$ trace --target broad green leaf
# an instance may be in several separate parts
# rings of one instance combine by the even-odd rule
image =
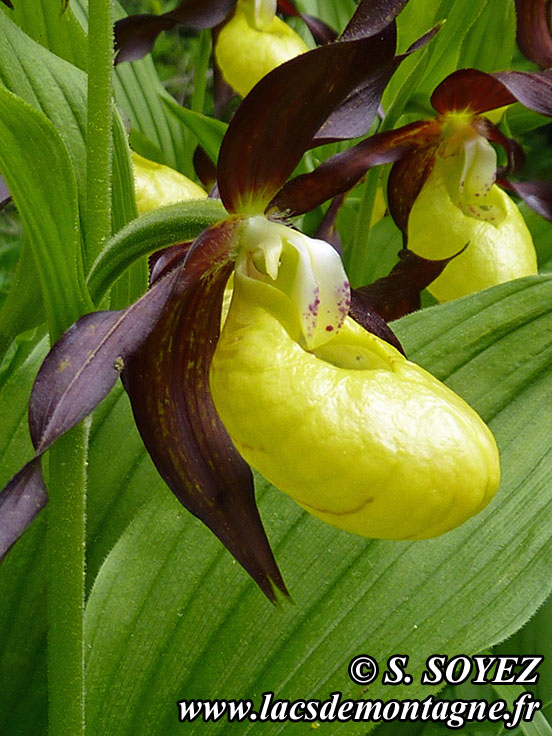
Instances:
[[[518,727],[520,732],[526,736],[552,736],[552,727],[545,717],[542,712],[537,711],[534,715],[530,722],[521,722]],[[525,691],[520,685],[494,685],[493,688],[499,696],[507,702],[510,710],[513,708],[513,704],[518,697],[522,696]]]
[[[180,127],[167,112],[161,101],[161,97],[169,97],[160,82],[150,57],[137,62],[119,65],[115,72],[115,91],[117,103],[131,120],[133,126],[155,143],[164,154],[164,163],[180,170],[189,176],[193,176],[192,151],[187,150],[187,141],[182,137]],[[26,33],[39,43],[82,69],[86,68],[86,44],[87,6],[86,0],[73,0],[63,14],[56,6],[57,0],[45,0],[38,9],[36,0],[18,0],[16,14],[4,8],[6,15],[11,15]],[[115,15],[120,18],[125,12],[115,3]]]
[[[412,315],[394,324],[409,354],[464,396],[490,423],[502,452],[503,484],[491,506],[462,527],[438,539],[413,544],[366,540],[332,529],[310,517],[261,479],[258,484],[261,512],[282,571],[296,604],[273,609],[212,537],[169,496],[152,495],[107,558],[98,575],[87,609],[88,665],[88,727],[90,733],[168,735],[182,731],[174,704],[179,698],[254,698],[258,706],[262,692],[274,691],[277,698],[325,698],[337,690],[353,698],[407,698],[428,696],[432,689],[416,684],[429,653],[476,653],[505,638],[522,625],[549,593],[552,555],[550,487],[551,467],[550,438],[542,411],[551,392],[552,332],[552,277],[540,277],[510,283],[477,295]],[[409,653],[414,685],[383,688],[377,680],[365,693],[347,677],[347,664],[354,654],[369,653],[381,662],[397,651]],[[209,725],[209,733],[249,734],[255,724],[222,722]],[[265,723],[263,734],[305,732],[305,724]],[[333,723],[328,733],[365,734],[370,724]],[[206,733],[204,723],[186,724],[187,733]]]
[[[0,87],[0,169],[7,182],[33,248],[34,259],[39,273],[45,310],[51,331],[58,336],[82,314],[92,308],[83,273],[77,192],[75,175],[67,150],[52,124],[44,115],[4,88]]]
[[[388,215],[375,224],[370,230],[366,237],[367,247],[359,248],[354,265],[355,269],[353,282],[353,286],[357,286],[369,284],[381,277],[388,275],[393,267],[398,261],[398,254],[402,247],[402,240],[401,233]],[[345,210],[340,216],[338,223],[342,233],[341,223],[347,219],[348,210]]]
[[[39,3],[20,0],[14,4],[14,10],[10,12],[5,7],[1,7],[12,19],[19,26],[38,43],[43,45],[55,54],[83,70],[87,69],[87,39],[85,33],[73,14],[70,6],[62,13],[62,0],[43,0]]]
[[[29,240],[24,238],[11,287],[0,311],[0,361],[1,361],[13,340],[19,334],[43,322],[45,318],[39,278],[35,263],[32,249]]]
[[[179,105],[173,100],[169,98],[163,98],[165,104],[176,119],[194,134],[212,161],[216,164],[222,140],[229,125],[223,122],[186,108]]]
[[[406,79],[415,80],[410,89],[418,98],[429,97],[434,88],[447,76],[458,68],[474,66],[484,71],[498,71],[508,67],[515,47],[515,14],[512,2],[497,3],[491,0],[475,3],[459,3],[452,0],[430,0],[424,3],[410,1],[398,18],[399,49],[403,51],[415,40],[435,24],[445,21],[435,39],[421,52],[416,53],[404,62],[394,76],[384,95],[383,104],[385,109],[391,107],[394,121],[402,111],[403,103],[400,97],[396,99],[401,87],[404,93]]]
[[[0,567],[0,732],[16,736],[31,736],[46,733],[47,691],[46,687],[45,546],[45,532],[46,509],[14,547]],[[109,550],[133,516],[153,493],[167,493],[145,450],[132,421],[131,412],[125,392],[119,384],[95,413],[90,439],[87,520],[87,573],[90,586]],[[18,370],[9,376],[0,394],[0,484],[4,484],[32,454],[27,423],[27,404],[33,380],[47,349],[46,341],[42,341],[31,353]]]
[[[163,163],[179,170],[193,178],[192,151],[188,150],[186,137],[182,136],[181,128],[168,112],[162,102],[163,98],[171,99],[160,82],[151,57],[134,62],[121,64],[116,67],[114,78],[115,95],[117,103],[129,118],[131,125],[157,145],[164,155]],[[77,18],[83,27],[87,28],[87,0],[74,0],[71,4]],[[123,17],[125,11],[115,2],[115,18]],[[34,0],[23,0],[30,3]]]
[[[45,654],[46,634],[44,615],[44,595],[45,559],[43,547],[44,519],[39,517],[21,540],[16,545],[0,567],[0,680],[2,684],[0,691],[0,733],[22,734],[44,733],[47,701]],[[6,381],[0,394],[0,488],[33,455],[27,424],[27,405],[31,387],[38,367],[47,350],[47,341],[43,340],[31,353],[27,359]],[[27,703],[25,693],[30,697]]]
[[[522,201],[518,206],[524,218],[533,238],[540,271],[545,270],[549,272],[552,268],[552,223],[539,215]]]
[[[530,620],[518,632],[494,649],[496,654],[509,654],[514,653],[524,655],[539,655],[545,658],[538,668],[539,679],[535,685],[525,685],[526,689],[534,693],[535,697],[543,702],[542,714],[548,721],[552,722],[552,644],[549,633],[552,622],[552,598],[549,598]]]
[[[0,13],[0,80],[13,92],[46,115],[53,123],[67,147],[75,172],[79,196],[80,212],[84,212],[86,200],[85,162],[86,98],[86,74],[33,40],[12,22],[7,15]],[[132,172],[126,135],[119,116],[115,112],[113,131],[114,152],[113,181],[113,228],[117,230],[136,216],[132,182]],[[131,302],[144,292],[146,284],[145,263],[126,278],[119,295],[120,302]],[[37,34],[40,40],[44,35],[32,24],[36,14],[24,3],[20,3],[20,20],[25,21]],[[80,35],[75,31],[75,43],[78,47]],[[70,24],[73,31],[78,25]],[[49,14],[37,18],[50,18]],[[56,26],[53,20],[52,35]]]
[[[8,14],[0,13],[0,82],[9,90],[43,113],[53,124],[67,148],[75,173],[79,194],[80,211],[84,213],[85,195],[85,152],[84,133],[86,126],[86,75],[75,67],[52,53],[26,35],[10,18]]]

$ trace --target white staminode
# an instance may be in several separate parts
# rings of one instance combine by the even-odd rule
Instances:
[[[452,200],[466,215],[498,225],[504,219],[505,214],[490,195],[492,187],[496,180],[497,160],[496,152],[487,140],[469,128],[459,145],[454,146],[452,141],[447,142],[440,152],[441,161],[440,166],[446,185]]]
[[[253,16],[255,28],[258,30],[265,30],[272,22],[275,16],[277,7],[277,0],[253,0]]]
[[[240,239],[241,248],[236,267],[237,271],[268,283],[286,294],[296,307],[306,347],[312,350],[328,341],[339,330],[347,315],[350,304],[350,287],[340,256],[331,245],[322,240],[311,238],[286,226],[272,222],[261,215],[248,218],[244,224]],[[248,264],[253,265],[254,269],[248,268]]]

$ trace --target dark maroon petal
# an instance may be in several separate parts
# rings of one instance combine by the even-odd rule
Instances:
[[[150,285],[154,285],[153,284],[178,266],[180,266],[187,256],[193,244],[193,241],[173,245],[156,252],[149,257]]]
[[[460,253],[446,259],[430,260],[417,255],[411,251],[403,250],[400,254],[400,259],[388,276],[379,279],[373,283],[355,290],[356,299],[370,307],[387,321],[393,321],[420,308],[420,292],[440,275],[448,263]]]
[[[504,85],[513,98],[529,109],[547,116],[552,116],[552,71],[537,72],[533,73],[512,71],[513,72],[502,72],[494,73],[493,76]]]
[[[325,44],[334,41],[337,37],[337,32],[330,26],[320,19],[310,15],[301,13],[296,9],[293,3],[288,0],[278,0],[278,11],[284,15],[301,18],[301,19],[309,29],[314,39],[317,44]]]
[[[333,112],[313,139],[311,147],[340,140],[345,140],[362,136],[367,133],[378,109],[381,97],[392,75],[402,61],[412,53],[422,48],[434,37],[440,28],[439,24],[429,31],[411,45],[406,53],[396,57],[393,65],[382,70],[381,75],[373,80],[353,91],[339,108]],[[389,34],[389,42],[396,43],[396,34],[395,25],[391,24],[383,33]]]
[[[386,87],[398,64],[381,69],[367,84],[361,86],[352,92],[347,98],[330,116],[325,122],[309,144],[310,148],[328,143],[355,138],[365,135],[368,131],[378,110],[381,98]]]
[[[107,394],[117,380],[127,358],[143,341],[156,324],[180,275],[176,272],[159,282],[134,304],[124,310],[97,312],[86,315],[69,328],[53,347],[42,364],[33,387],[29,408],[29,422],[32,441],[36,451],[42,453],[59,437],[85,417]]]
[[[218,165],[220,194],[225,207],[232,212],[261,212],[290,175],[314,136],[331,113],[359,86],[373,84],[378,90],[382,73],[393,65],[395,47],[386,33],[381,36],[335,43],[317,48],[299,56],[276,68],[256,85],[239,107],[223,140]]]
[[[6,182],[0,174],[0,209],[6,205],[11,199],[11,195],[8,188]]]
[[[205,151],[201,146],[197,146],[193,156],[193,163],[195,171],[200,180],[206,189],[209,190],[216,184],[217,174],[216,167],[211,160]]]
[[[488,140],[500,144],[505,150],[508,157],[508,164],[505,173],[509,173],[519,170],[524,166],[525,160],[525,154],[521,145],[516,141],[504,135],[496,125],[486,118],[482,117],[477,117],[473,123],[473,127],[477,132]]]
[[[341,37],[342,40],[349,40],[362,37],[373,36],[382,32],[388,27],[408,2],[408,0],[361,0],[353,16],[344,31]]]
[[[184,0],[173,10],[162,15],[142,14],[125,17],[115,23],[115,48],[117,52],[116,63],[137,60],[151,51],[158,35],[163,31],[168,30],[179,24],[193,30],[200,30],[213,27],[222,22],[235,6],[236,0]]]
[[[543,69],[549,68],[552,64],[552,40],[549,22],[549,2],[545,0],[516,0],[517,30],[517,40],[519,48],[526,58],[533,62]]]
[[[10,548],[25,531],[36,516],[47,503],[48,498],[41,471],[40,458],[34,458],[12,479],[0,494],[0,560],[2,560]]]
[[[272,201],[269,207],[274,207],[283,212],[293,215],[307,212],[327,200],[350,189],[360,181],[368,169],[374,166],[396,161],[409,155],[429,137],[433,137],[439,129],[438,125],[433,121],[413,123],[393,131],[389,131],[370,137],[348,150],[329,158],[312,172],[297,177],[289,181]]]
[[[392,167],[388,181],[388,203],[391,216],[406,238],[409,214],[416,199],[433,168],[436,148],[438,144],[438,135],[433,141],[429,140],[426,144],[411,152],[408,156],[397,162]]]
[[[140,59],[152,51],[155,42],[159,34],[174,27],[177,23],[167,15],[158,16],[146,14],[140,14],[126,17],[116,22],[114,41],[116,54],[115,59],[115,64]]]
[[[340,209],[345,199],[345,195],[341,194],[334,198],[326,212],[315,234],[316,238],[324,240],[332,245],[338,253],[342,254],[342,244],[340,236],[336,226],[336,219]]]
[[[370,302],[362,293],[359,289],[351,289],[351,303],[348,315],[369,332],[389,343],[404,355],[406,354],[400,342],[385,320],[375,309]]]
[[[517,98],[495,76],[479,70],[469,68],[456,71],[443,80],[434,91],[431,98],[431,103],[435,110],[442,114],[454,111],[467,111],[475,113],[481,113],[514,103]]]
[[[182,504],[207,525],[253,578],[271,601],[275,600],[275,586],[287,594],[285,586],[271,551],[256,505],[251,470],[235,449],[215,409],[209,387],[209,368],[219,335],[221,308],[225,285],[232,270],[232,263],[220,264],[198,281],[181,283],[157,326],[138,352],[128,361],[124,376],[124,384],[130,398],[136,422],[145,444],[160,474]]]
[[[513,192],[521,198],[530,207],[545,219],[552,221],[552,181],[513,182],[505,179],[500,179],[496,182],[501,186]]]
[[[231,105],[232,101],[238,97],[232,87],[226,82],[214,55],[212,55],[213,79],[213,91],[214,117],[220,120],[227,121],[231,118],[231,114],[232,110]],[[215,48],[218,29],[213,29],[212,33],[213,41],[213,48]]]

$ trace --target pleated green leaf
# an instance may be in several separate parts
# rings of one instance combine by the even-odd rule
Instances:
[[[66,148],[51,122],[44,115],[4,88],[0,86],[0,170],[7,182],[18,209],[31,244],[42,287],[43,302],[51,331],[58,336],[74,321],[93,306],[84,280],[76,180],[71,161]]]
[[[167,98],[163,100],[168,109],[183,126],[194,134],[212,162],[216,164],[223,137],[228,127],[226,123],[194,111],[183,107],[170,98]]]
[[[490,507],[462,527],[436,540],[410,543],[365,540],[329,527],[309,516],[288,499],[259,478],[258,489],[261,513],[278,561],[296,604],[273,609],[217,542],[167,494],[153,494],[119,540],[101,567],[87,607],[88,732],[92,733],[166,735],[181,733],[250,733],[255,723],[178,723],[177,700],[195,698],[252,698],[258,707],[262,693],[273,690],[276,698],[327,698],[334,690],[354,698],[410,698],[427,696],[432,689],[417,684],[427,656],[433,653],[475,653],[497,643],[518,629],[543,601],[551,588],[552,534],[550,420],[542,409],[549,405],[552,388],[552,277],[525,279],[405,318],[394,325],[409,354],[466,398],[490,423],[502,453],[503,485]],[[409,653],[412,686],[383,687],[378,679],[365,692],[347,678],[347,664],[355,654],[369,653],[382,663],[395,653]],[[323,723],[324,733],[361,735],[371,724]],[[263,734],[304,733],[306,724],[263,723]]]
[[[46,733],[47,693],[46,654],[45,524],[48,511],[46,507],[0,565],[0,722],[0,733],[16,736],[33,736]],[[133,422],[128,398],[119,384],[95,413],[90,437],[87,518],[87,580],[90,588],[106,555],[131,520],[153,493],[165,493],[162,482],[146,452]],[[0,394],[0,482],[2,486],[33,454],[28,431],[27,410],[28,399],[36,372],[47,351],[47,345],[44,339],[7,378]],[[113,457],[114,442],[117,446],[116,462],[106,464],[105,457]]]

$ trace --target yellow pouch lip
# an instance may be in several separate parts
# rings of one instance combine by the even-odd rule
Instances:
[[[254,14],[249,2],[238,0],[234,15],[219,31],[215,47],[215,58],[226,82],[243,97],[267,74],[281,64],[309,50],[307,46],[298,34],[276,15],[269,24],[263,23],[262,30],[256,27]]]
[[[537,262],[531,235],[515,203],[499,186],[493,185],[487,195],[494,207],[505,214],[497,224],[468,216],[452,202],[439,166],[436,165],[425,183],[410,212],[408,226],[408,248],[422,257],[433,259],[448,258],[459,252],[467,245],[466,249],[450,262],[439,277],[429,285],[428,289],[441,303],[484,290],[500,283],[538,273]]]
[[[325,360],[316,350],[308,351],[292,338],[298,328],[285,296],[267,285],[235,276],[234,302],[211,368],[211,386],[216,407],[240,453],[267,478],[316,516],[333,525],[364,536],[398,539],[425,538],[446,532],[479,511],[493,496],[499,480],[498,455],[492,434],[476,414],[461,398],[394,349],[347,318],[343,328],[322,350],[336,342],[342,350],[362,346],[376,354],[375,365],[359,370],[340,365]],[[444,421],[442,444],[431,438]],[[467,475],[477,475],[473,489]],[[437,457],[438,448],[445,454]]]
[[[132,150],[131,155],[133,169],[136,201],[139,214],[174,203],[196,199],[205,199],[208,195],[199,185],[192,181],[176,170],[145,158]]]

